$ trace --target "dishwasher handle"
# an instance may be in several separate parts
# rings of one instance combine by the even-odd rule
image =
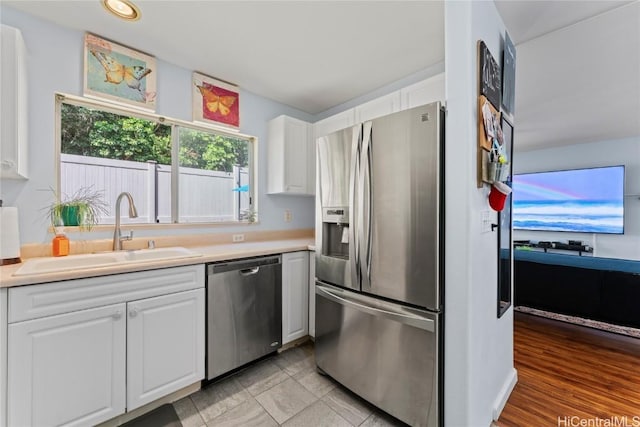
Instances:
[[[242,276],[250,276],[255,274],[259,272],[260,268],[261,267],[253,267],[255,268],[251,268],[239,270],[239,274]]]

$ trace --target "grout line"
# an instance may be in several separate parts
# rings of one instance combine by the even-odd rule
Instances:
[[[269,417],[273,420],[276,425],[280,426],[283,424],[278,423],[268,410],[256,399],[254,397],[254,399],[257,403]]]

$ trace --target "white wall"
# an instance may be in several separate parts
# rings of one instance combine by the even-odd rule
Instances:
[[[513,366],[513,309],[508,310],[501,319],[497,319],[497,236],[495,232],[481,233],[481,210],[488,210],[488,188],[476,189],[477,119],[477,40],[484,40],[495,58],[499,61],[504,27],[493,2],[456,2],[446,1],[445,6],[445,65],[447,108],[445,167],[446,196],[445,233],[445,426],[489,426],[493,417],[500,411],[516,380],[516,372]]]
[[[28,54],[29,157],[30,180],[24,181],[0,180],[0,194],[5,206],[18,206],[21,243],[48,242],[52,237],[46,233],[48,224],[41,210],[51,204],[52,198],[49,188],[55,185],[54,144],[54,92],[82,95],[83,45],[84,32],[65,28],[2,5],[0,19],[2,23],[18,28],[22,31]],[[266,196],[266,153],[267,121],[283,113],[312,123],[313,116],[249,92],[240,90],[241,132],[258,137],[259,141],[258,175],[259,181],[258,195],[260,223],[252,226],[248,230],[312,228],[314,224],[314,197]],[[157,58],[157,86],[158,90],[157,113],[180,119],[191,120],[191,83],[192,71]],[[196,232],[192,229],[168,230],[139,230],[138,235],[148,236]],[[70,235],[71,239],[88,238],[109,238],[111,233],[93,231],[90,235],[83,233]],[[246,230],[246,225],[226,228],[198,229],[197,232]],[[292,211],[292,222],[284,223],[283,215],[285,208]],[[122,43],[135,48],[135,41],[117,40]]]
[[[594,247],[594,256],[613,258],[640,260],[640,137],[565,146],[522,152],[515,149],[513,168],[515,174],[545,171],[617,165],[625,165],[625,204],[624,235],[618,235],[514,230],[514,239],[522,239],[552,241],[580,240]],[[517,138],[513,144],[517,148]]]

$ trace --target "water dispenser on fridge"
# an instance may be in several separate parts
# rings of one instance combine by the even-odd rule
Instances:
[[[316,277],[318,281],[349,287],[355,284],[350,267],[350,257],[354,255],[353,230],[350,226],[349,193],[350,183],[353,179],[352,168],[352,162],[356,157],[352,151],[359,141],[360,133],[357,128],[349,128],[328,136],[318,138],[317,142],[318,164],[318,179],[319,183],[316,222]]]

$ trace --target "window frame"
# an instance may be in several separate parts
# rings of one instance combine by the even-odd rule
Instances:
[[[250,143],[248,167],[250,171],[249,182],[249,208],[256,212],[258,212],[258,144],[258,138],[206,123],[192,122],[155,114],[147,111],[125,107],[93,99],[60,93],[56,92],[55,97],[55,118],[54,165],[56,194],[60,194],[61,184],[61,163],[62,137],[61,120],[62,104],[66,104],[105,111],[110,113],[143,119],[171,127],[171,221],[167,223],[145,223],[127,224],[127,228],[198,227],[225,226],[258,223],[258,221],[251,222],[247,220],[206,222],[180,222],[179,213],[179,128],[186,128],[226,136],[238,139],[245,139]],[[93,228],[97,230],[113,228],[113,224],[99,224]],[[65,227],[65,230],[74,231],[77,227]]]

